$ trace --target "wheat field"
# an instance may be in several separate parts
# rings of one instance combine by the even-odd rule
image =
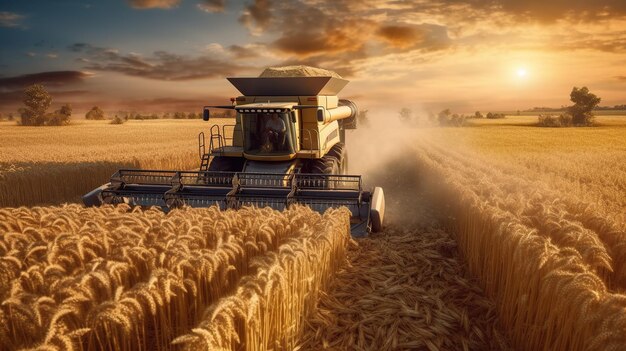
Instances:
[[[621,350],[626,348],[626,220],[626,137],[626,120],[622,117],[599,118],[600,127],[566,129],[543,129],[532,126],[528,117],[510,117],[505,121],[478,121],[476,126],[463,128],[425,128],[397,135],[413,157],[391,160],[398,173],[409,173],[399,177],[379,176],[378,182],[386,182],[390,189],[420,189],[424,197],[411,203],[417,207],[428,207],[446,231],[453,235],[471,276],[475,278],[488,298],[495,303],[499,322],[513,347],[526,350]],[[403,203],[405,217],[411,215]]]
[[[288,346],[299,334],[304,314],[316,300],[314,292],[324,287],[344,258],[349,235],[348,216],[344,210],[330,210],[323,216],[301,206],[281,213],[267,208],[220,212],[217,208],[176,210],[166,214],[156,209],[131,209],[126,206],[85,209],[77,204],[59,207],[9,208],[0,210],[1,253],[0,264],[0,348],[4,350],[168,350],[180,344],[219,343],[224,347],[246,341],[248,345],[272,345],[280,339]],[[238,328],[242,321],[257,327],[244,333]],[[275,307],[278,302],[288,302],[282,310]]]
[[[77,201],[84,194],[107,181],[114,172],[121,168],[166,169],[188,170],[198,168],[200,164],[198,149],[198,133],[203,130],[207,136],[206,142],[208,147],[208,130],[211,124],[229,124],[231,120],[217,119],[208,123],[198,120],[131,120],[122,125],[112,125],[107,121],[75,121],[70,126],[56,127],[25,127],[6,122],[0,123],[0,206],[10,206],[14,207],[27,205],[58,204]]]
[[[88,209],[73,204],[50,207],[0,208],[0,349],[13,350],[402,350],[621,350],[626,348],[626,123],[622,117],[599,117],[600,127],[547,129],[532,126],[533,118],[508,116],[506,120],[478,121],[466,128],[377,128],[375,133],[390,133],[390,146],[373,145],[364,135],[350,144],[352,172],[364,174],[368,183],[384,187],[388,202],[386,230],[364,239],[350,240],[347,212],[336,209],[321,215],[300,206],[284,212],[250,208],[237,211],[183,208],[166,214],[156,209],[131,209],[125,206]],[[383,160],[374,165],[359,159],[355,150],[370,159]]]

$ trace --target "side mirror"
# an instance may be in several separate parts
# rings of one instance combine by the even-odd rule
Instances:
[[[209,110],[206,106],[203,110],[203,120],[205,121],[209,121],[210,115]]]

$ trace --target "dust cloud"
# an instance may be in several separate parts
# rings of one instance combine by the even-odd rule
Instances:
[[[435,220],[431,206],[426,202],[427,194],[431,191],[430,180],[423,175],[413,158],[414,153],[418,152],[414,143],[423,134],[428,132],[428,128],[421,128],[414,126],[408,126],[400,121],[397,114],[392,113],[380,114],[370,114],[368,125],[359,125],[356,130],[347,131],[346,141],[348,153],[348,174],[362,174],[366,190],[375,186],[383,187],[386,204],[385,219],[386,225],[418,227],[425,227],[432,226]]]

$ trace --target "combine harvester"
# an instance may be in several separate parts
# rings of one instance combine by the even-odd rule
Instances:
[[[356,129],[358,109],[352,101],[338,99],[337,94],[349,83],[334,72],[301,66],[266,69],[260,77],[248,78],[227,78],[243,95],[232,99],[231,106],[204,106],[203,119],[209,121],[211,108],[233,109],[236,113],[234,125],[212,125],[207,150],[204,133],[199,133],[199,147],[200,165],[199,171],[177,171],[121,169],[112,176],[109,183],[95,189],[82,198],[86,206],[123,203],[138,206],[159,206],[166,210],[180,206],[205,207],[216,205],[223,209],[236,209],[244,206],[271,207],[280,211],[293,204],[303,204],[320,213],[331,207],[347,207],[352,213],[351,226],[352,236],[362,236],[371,231],[377,232],[382,228],[385,206],[383,190],[377,186],[370,191],[364,190],[361,175],[346,175],[348,159],[345,147],[345,129]]]

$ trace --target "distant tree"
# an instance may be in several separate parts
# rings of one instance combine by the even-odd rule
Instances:
[[[167,119],[171,118],[171,114],[168,112],[166,112],[163,116],[162,118]]]
[[[502,119],[506,117],[505,114],[501,113],[494,113],[488,112],[486,116],[487,119]]]
[[[564,114],[559,115],[559,124],[562,126],[571,126],[573,121],[573,118],[571,114],[567,112],[563,113]]]
[[[14,121],[14,117],[13,113],[9,113],[8,116],[8,121]]]
[[[567,127],[572,125],[572,116],[566,112],[556,117],[550,114],[540,114],[538,117],[538,125],[542,127]]]
[[[483,118],[484,118],[484,117],[480,111],[476,111],[474,115],[474,118],[479,118],[477,119]]]
[[[85,117],[89,120],[102,120],[105,118],[103,110],[97,106],[93,106],[91,110],[86,113]]]
[[[52,102],[52,97],[46,90],[43,85],[35,84],[25,88],[23,102],[26,107],[20,109],[21,120],[21,124],[25,126],[38,126],[45,125],[46,121],[46,113]]]
[[[0,111],[0,121],[3,121],[4,120],[4,116]]]
[[[441,126],[445,126],[449,125],[451,113],[450,109],[445,109],[438,113],[438,121]]]
[[[128,119],[122,118],[121,118],[117,115],[115,115],[115,116],[111,121],[110,123],[112,124],[119,125],[124,124],[127,120]]]
[[[558,120],[554,115],[548,114],[540,114],[538,117],[538,125],[542,127],[559,127],[561,126]]]
[[[411,120],[412,116],[412,112],[409,108],[403,107],[399,112],[399,117],[402,123],[409,123]]]
[[[47,120],[48,125],[54,125],[58,126],[65,125],[69,124],[72,112],[72,108],[70,104],[63,104],[61,108],[57,110],[53,113],[48,115],[48,122]]]
[[[572,123],[575,125],[593,125],[594,117],[592,110],[600,103],[601,99],[594,94],[590,93],[588,87],[577,88],[575,86],[570,94],[570,100],[575,104],[567,108],[572,117]]]
[[[61,106],[61,108],[57,111],[61,114],[68,116],[68,117],[71,116],[72,112],[72,108],[70,104],[65,104]]]
[[[455,114],[452,115],[450,119],[449,124],[456,127],[460,127],[464,125],[466,117],[464,115],[460,115],[455,113]]]

